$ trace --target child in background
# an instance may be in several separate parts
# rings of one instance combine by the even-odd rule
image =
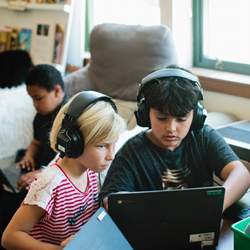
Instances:
[[[42,166],[47,166],[50,161],[54,159],[56,153],[51,149],[49,141],[49,134],[54,120],[59,110],[66,100],[64,92],[64,83],[61,74],[54,66],[43,64],[34,67],[29,74],[26,81],[27,91],[33,101],[33,103],[37,112],[33,122],[34,138],[25,152],[24,156],[17,164],[23,169],[30,171],[29,173],[21,175],[17,185],[20,189],[28,187],[40,171]]]
[[[64,83],[60,72],[53,66],[44,64],[44,65],[41,64],[34,67],[30,72],[26,80],[27,91],[33,101],[33,103],[37,112],[33,122],[34,132],[34,138],[33,140],[27,149],[24,156],[18,163],[19,166],[28,170],[33,170],[41,168],[41,166],[45,166],[54,158],[56,154],[51,148],[49,142],[49,133],[56,115],[62,105],[65,101],[64,87]]]
[[[0,191],[0,234],[1,236],[5,228],[21,203],[27,193],[27,189],[32,181],[33,181],[40,172],[42,166],[46,166],[56,156],[56,152],[51,149],[49,141],[49,133],[56,115],[62,105],[65,101],[64,84],[61,74],[56,68],[50,65],[43,64],[32,67],[25,80],[27,91],[30,96],[37,111],[33,122],[34,138],[26,151],[24,149],[24,157],[17,163],[25,172],[29,171],[28,173],[22,174],[18,181],[17,186],[21,189],[19,193],[14,194],[4,190]]]
[[[99,189],[99,177],[98,173],[107,168],[113,159],[115,150],[115,144],[120,134],[125,128],[125,122],[117,113],[115,105],[109,97],[93,91],[85,91],[78,94],[60,110],[54,122],[51,133],[51,146],[56,152],[60,152],[60,157],[56,163],[47,167],[41,174],[36,181],[32,182],[27,195],[23,203],[14,216],[4,232],[2,239],[2,245],[8,249],[16,249],[20,247],[23,249],[62,249],[68,241],[92,215],[99,207],[98,195]]]

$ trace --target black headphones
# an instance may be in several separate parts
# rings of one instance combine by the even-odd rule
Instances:
[[[94,104],[99,101],[109,102],[115,111],[118,112],[115,104],[110,97],[101,93],[94,91],[83,91],[76,95],[70,104],[64,118],[63,118],[61,127],[59,131],[57,137],[56,148],[60,153],[61,158],[65,156],[72,158],[77,158],[83,153],[85,144],[84,139],[77,123],[77,119],[87,107]]]
[[[194,87],[198,88],[199,94],[198,100],[203,100],[203,95],[201,86],[197,77],[194,75],[184,70],[177,68],[164,68],[166,69],[161,69],[154,72],[150,74],[143,78],[139,86],[137,97],[137,109],[135,112],[136,119],[139,126],[146,127],[151,127],[150,123],[149,112],[149,108],[145,101],[144,92],[145,87],[147,86],[155,80],[162,78],[175,77],[179,78],[183,78],[191,82]],[[194,114],[191,129],[198,129],[203,127],[205,120],[207,116],[207,112],[201,104],[202,103],[198,102],[194,110]]]

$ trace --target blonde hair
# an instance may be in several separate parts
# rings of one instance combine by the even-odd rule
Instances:
[[[85,145],[94,145],[100,143],[109,143],[114,142],[119,139],[119,135],[126,129],[126,124],[122,117],[118,115],[110,103],[106,101],[99,101],[95,103],[88,106],[77,119],[76,123],[80,130],[84,139]],[[54,151],[59,152],[56,148],[57,141],[57,137],[64,117],[68,109],[70,104],[76,95],[62,107],[58,113],[54,121],[50,135],[50,142],[51,146]]]

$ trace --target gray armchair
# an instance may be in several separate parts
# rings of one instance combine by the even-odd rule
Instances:
[[[95,26],[91,33],[90,48],[91,59],[89,65],[69,75],[65,79],[65,90],[69,97],[79,91],[86,90],[96,90],[117,99],[118,110],[121,114],[128,122],[129,126],[133,127],[132,123],[136,123],[133,120],[133,113],[136,107],[136,99],[138,84],[143,77],[155,69],[173,64],[177,64],[177,56],[176,51],[170,30],[166,26],[160,25],[151,26],[131,25],[105,23]]]

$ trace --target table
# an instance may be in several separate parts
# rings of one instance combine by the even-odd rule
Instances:
[[[216,250],[234,250],[234,240],[233,231],[231,230],[231,226],[234,222],[228,219],[223,219],[222,222],[221,230],[219,240],[218,245],[216,248]]]
[[[234,151],[239,157],[241,159],[250,162],[250,121],[248,120],[243,120],[245,121],[240,121],[231,123],[227,125],[217,128],[217,130],[225,139],[227,143],[231,146]]]

